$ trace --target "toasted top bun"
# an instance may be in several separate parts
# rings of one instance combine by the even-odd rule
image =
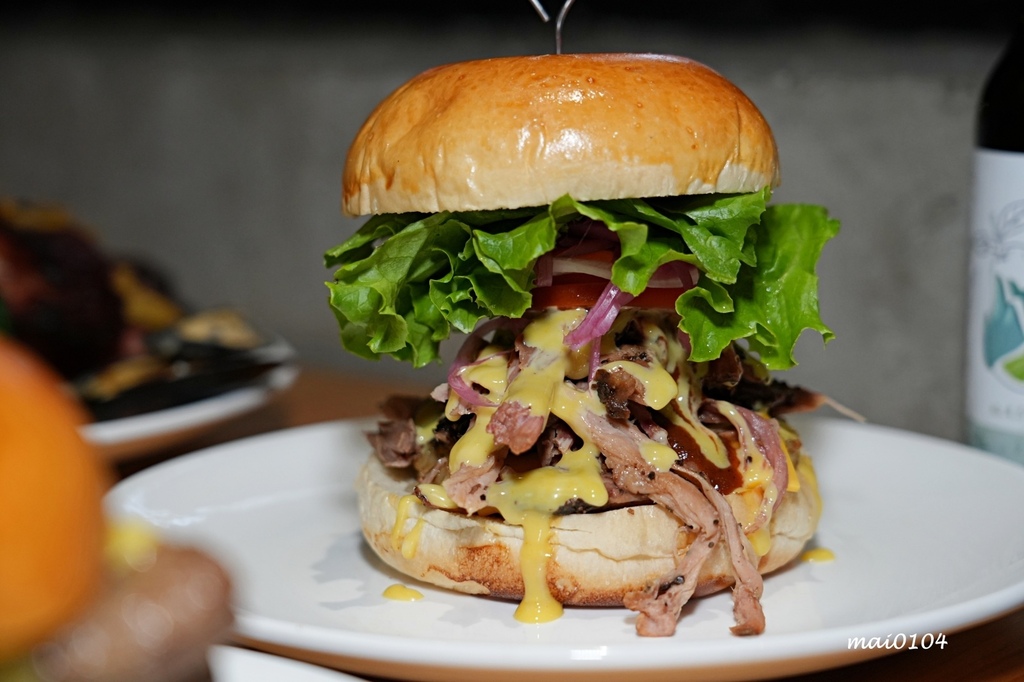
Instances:
[[[412,494],[416,483],[407,470],[386,469],[372,454],[362,469],[356,484],[363,535],[379,557],[393,568],[417,580],[461,592],[520,600],[525,592],[519,556],[523,545],[523,527],[504,523],[499,517],[471,516],[416,504],[400,509],[402,497]],[[670,573],[695,536],[683,530],[680,520],[661,506],[652,504],[596,513],[554,516],[550,541],[554,552],[546,565],[549,592],[562,604],[588,606],[622,606],[624,594],[644,589]],[[811,458],[801,453],[796,467],[800,490],[786,493],[770,521],[771,547],[756,566],[762,574],[776,570],[798,556],[818,525],[821,505]],[[732,585],[736,581],[725,541],[718,542],[700,570],[695,595],[706,595]]]
[[[778,152],[770,128],[755,105],[733,84],[701,63],[675,56],[620,54],[563,54],[501,58],[457,63],[428,70],[397,89],[371,113],[350,148],[343,175],[343,211],[349,215],[456,210],[481,210],[545,205],[566,194],[580,200],[591,200],[755,191],[778,183]]]

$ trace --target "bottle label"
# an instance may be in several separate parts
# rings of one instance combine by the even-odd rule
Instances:
[[[970,443],[1024,462],[1024,153],[979,149],[975,156],[974,202],[971,214],[970,294],[967,325],[967,412]]]

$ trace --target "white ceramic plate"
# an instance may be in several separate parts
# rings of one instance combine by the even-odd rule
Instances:
[[[284,364],[267,373],[259,382],[212,397],[174,407],[124,418],[92,423],[83,427],[82,434],[84,438],[97,446],[107,459],[114,461],[133,457],[163,447],[167,447],[196,436],[226,421],[262,407],[278,392],[287,389],[298,375],[298,368],[291,364]]]
[[[732,603],[727,593],[690,602],[674,638],[638,638],[629,610],[570,608],[558,622],[524,626],[513,619],[513,604],[415,585],[426,597],[416,602],[393,602],[381,596],[388,585],[407,581],[377,561],[361,540],[351,480],[368,451],[362,432],[365,422],[341,422],[289,430],[223,445],[154,467],[120,483],[107,498],[111,515],[143,518],[172,538],[208,548],[233,571],[237,582],[237,636],[250,645],[364,674],[436,680],[619,679],[627,672],[642,673],[646,681],[680,679],[750,679],[820,670],[890,653],[884,649],[849,649],[850,638],[915,636],[918,643],[997,617],[1024,603],[1024,468],[959,445],[890,429],[828,419],[799,420],[806,447],[814,455],[826,508],[815,541],[838,557],[831,563],[798,563],[766,580],[763,601],[768,627],[761,637],[732,637]]]
[[[213,682],[356,682],[360,679],[346,674],[259,652],[227,646],[216,646],[211,648],[208,659]]]

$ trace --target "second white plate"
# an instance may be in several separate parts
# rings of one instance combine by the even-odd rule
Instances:
[[[1024,468],[956,444],[889,429],[827,419],[809,419],[798,422],[809,453],[814,453],[825,509],[815,543],[836,553],[834,563],[799,563],[766,579],[763,601],[768,627],[761,637],[732,637],[732,603],[727,593],[690,602],[674,638],[637,638],[631,612],[619,609],[569,609],[561,620],[545,625],[522,625],[513,619],[513,604],[414,585],[426,596],[418,602],[391,602],[381,595],[390,584],[411,582],[381,564],[361,540],[352,481],[368,450],[361,422],[342,422],[290,430],[220,446],[159,465],[119,484],[107,498],[111,515],[144,518],[174,540],[205,546],[234,571],[237,587],[237,633],[242,642],[368,675],[441,680],[522,680],[524,675],[594,681],[637,671],[649,681],[676,679],[750,679],[820,670],[890,653],[884,649],[850,648],[851,639],[916,635],[917,645],[1008,612],[1024,602]]]
[[[262,407],[277,393],[290,387],[300,371],[294,364],[285,364],[273,369],[255,383],[205,399],[165,409],[133,416],[88,424],[81,429],[82,436],[97,447],[106,459],[117,462],[173,445],[198,435],[228,420]]]

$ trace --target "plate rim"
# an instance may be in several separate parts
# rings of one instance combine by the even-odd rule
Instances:
[[[940,632],[948,634],[977,626],[1012,612],[1024,605],[1024,576],[1021,581],[995,591],[941,607],[866,623],[828,627],[821,630],[772,634],[768,632],[758,637],[699,641],[700,648],[692,658],[667,660],[644,640],[608,645],[611,654],[593,660],[566,657],[570,645],[530,643],[531,664],[493,656],[499,648],[506,656],[511,643],[475,642],[470,649],[480,654],[446,664],[443,669],[463,670],[478,669],[484,662],[488,670],[512,672],[592,673],[597,670],[652,672],[665,669],[678,674],[720,669],[722,651],[728,651],[731,660],[727,667],[769,663],[787,674],[817,671],[891,654],[896,650],[872,649],[839,649],[836,642],[847,642],[849,637],[875,636],[868,628],[877,628],[882,638],[886,632]],[[260,641],[330,656],[335,655],[349,662],[355,658],[368,666],[355,672],[374,672],[374,666],[395,663],[429,668],[437,665],[436,660],[424,660],[421,649],[452,642],[448,638],[405,640],[396,648],[394,635],[294,623],[274,617],[263,616],[241,608],[236,611],[236,633],[247,646],[259,646]],[[212,446],[143,471],[117,485],[114,490],[143,476],[160,475],[159,470],[209,456],[229,456],[252,447],[252,440],[302,439],[340,434],[351,435],[375,420],[371,417],[330,421],[295,427]],[[909,439],[925,445],[952,448],[998,467],[1007,466],[1024,484],[1024,469],[1015,463],[958,442],[878,424],[860,424],[829,416],[816,415],[799,419],[811,419],[828,429],[872,431],[883,437]],[[681,648],[691,655],[694,643],[680,641]],[[391,656],[385,660],[378,652],[387,650]],[[337,646],[338,637],[346,640],[346,646]]]
[[[291,387],[300,373],[300,367],[293,362],[286,362],[272,369],[258,382],[203,399],[164,409],[123,418],[87,423],[79,429],[84,439],[101,448],[132,450],[131,444],[157,438],[172,437],[179,434],[186,436],[203,429],[253,410],[267,403],[272,396]]]
[[[762,634],[757,638],[701,640],[697,642],[676,641],[680,646],[669,655],[662,655],[646,639],[597,647],[609,650],[612,655],[599,658],[573,658],[572,653],[588,647],[569,648],[567,644],[472,642],[473,656],[443,668],[474,669],[482,667],[519,673],[542,672],[560,673],[593,671],[644,672],[651,670],[670,670],[680,672],[722,667],[721,656],[728,651],[734,665],[788,664],[786,675],[817,671],[892,654],[898,651],[877,648],[838,650],[834,642],[857,638],[886,637],[883,633],[941,633],[948,636],[986,623],[1018,610],[1024,602],[1024,582],[970,600],[929,611],[894,617],[866,624],[826,628],[812,632]],[[236,631],[243,641],[258,646],[262,642],[371,662],[428,666],[419,650],[452,643],[449,638],[418,638],[412,654],[394,656],[396,636],[306,625],[300,625],[304,642],[292,636],[267,637],[277,620],[240,609],[236,613]],[[840,656],[846,650],[847,655],[834,665],[801,667],[799,662],[824,656]],[[526,665],[507,656],[509,647],[528,647],[532,658]],[[335,638],[340,630],[353,640],[346,648],[320,643]],[[968,620],[953,615],[967,605],[973,606],[973,614]],[[372,654],[379,650],[393,655],[387,659]],[[684,661],[675,658],[681,650],[691,657]],[[920,621],[926,617],[930,624],[925,628]],[[814,646],[806,645],[809,638],[814,640]],[[871,626],[870,632],[859,628]],[[287,630],[297,626],[285,624]]]
[[[278,682],[298,682],[307,681],[325,682],[329,679],[333,682],[356,682],[360,679],[340,671],[332,670],[304,662],[273,655],[265,652],[219,643],[210,647],[207,653],[208,664],[213,677],[213,682],[248,682],[246,678],[238,677],[239,673],[254,665],[263,668],[272,668],[274,673],[287,672],[287,679],[273,678]]]

